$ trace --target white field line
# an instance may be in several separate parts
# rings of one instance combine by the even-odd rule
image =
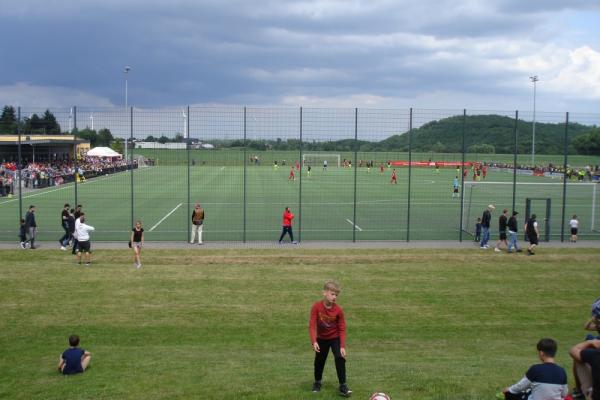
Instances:
[[[357,230],[362,231],[363,231],[359,226],[353,223],[354,222],[349,219],[346,219],[347,222],[354,226]]]
[[[178,205],[165,216],[160,220],[152,227],[151,227],[149,231],[151,232],[161,223],[178,209],[184,203],[179,203]]]

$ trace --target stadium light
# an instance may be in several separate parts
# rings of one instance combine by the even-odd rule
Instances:
[[[131,67],[130,66],[126,66],[124,67],[125,81],[125,104],[126,110],[128,107],[128,74],[131,69]]]
[[[186,140],[188,138],[187,125],[187,116],[185,112],[185,109],[182,108],[183,126],[183,135]]]
[[[91,129],[93,132],[94,128],[94,119],[93,114],[90,114],[90,118],[89,116],[91,123]]]
[[[530,81],[533,82],[533,113],[532,136],[532,157],[531,161],[532,167],[535,167],[535,138],[536,116],[536,84],[539,80],[538,76],[534,75],[529,77]]]

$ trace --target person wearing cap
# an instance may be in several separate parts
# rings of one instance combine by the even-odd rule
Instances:
[[[525,231],[528,237],[530,244],[528,247],[527,251],[529,255],[534,255],[534,248],[538,245],[539,239],[539,229],[538,224],[536,220],[536,214],[532,214],[530,219],[526,222],[525,227]]]
[[[196,203],[191,217],[192,223],[192,230],[191,235],[190,244],[195,244],[196,233],[198,236],[198,244],[201,245],[203,244],[202,238],[203,226],[203,221],[205,217],[205,213],[203,208],[201,208],[200,204]]]
[[[517,244],[518,223],[516,215],[520,214],[516,211],[512,211],[512,216],[508,220],[507,226],[508,226],[509,241],[508,244],[508,253],[512,253],[513,247],[517,253],[522,251]]]
[[[485,249],[489,248],[488,242],[490,237],[490,232],[489,234],[491,219],[491,212],[496,209],[494,205],[490,204],[487,208],[483,213],[481,222],[482,230],[482,236],[480,244],[480,248]]]

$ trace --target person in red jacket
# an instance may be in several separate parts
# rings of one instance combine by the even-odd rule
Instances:
[[[313,392],[319,392],[321,388],[321,381],[326,360],[330,349],[334,355],[336,368],[339,384],[339,394],[345,397],[350,397],[352,392],[348,387],[346,380],[346,370],[345,366],[346,358],[346,324],[342,308],[335,303],[341,290],[339,284],[333,281],[329,281],[324,284],[323,293],[324,299],[313,304],[310,315],[309,324],[309,333],[313,350],[315,351]]]
[[[282,229],[283,227],[281,235],[279,239],[279,244],[282,244],[282,241],[286,233],[290,233],[289,234],[292,244],[297,244],[293,237],[292,226],[292,221],[294,218],[294,214],[292,213],[291,212],[289,207],[286,207],[283,214]]]

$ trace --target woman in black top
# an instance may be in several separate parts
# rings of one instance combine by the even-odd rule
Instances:
[[[131,246],[134,252],[134,266],[139,269],[141,266],[141,250],[143,245],[144,239],[144,233],[143,235],[144,230],[140,221],[137,221],[134,228],[132,230],[131,237],[130,242],[131,240]]]

